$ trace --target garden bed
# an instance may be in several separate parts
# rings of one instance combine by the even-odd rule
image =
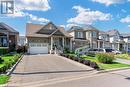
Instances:
[[[96,62],[84,59],[76,56],[77,55],[71,54],[60,54],[60,56],[62,56],[66,58],[70,59],[83,64],[91,67],[95,69],[99,70],[99,68]]]
[[[100,70],[106,70],[120,68],[130,67],[130,64],[127,64],[116,62],[113,61],[113,62],[106,64],[108,63],[102,63],[98,61],[97,56],[93,57],[95,56],[85,56],[87,55],[81,56],[79,58],[74,54],[68,53],[66,54],[59,54],[62,56],[70,59],[84,64],[89,66],[95,69]],[[112,57],[115,59],[114,56],[111,56],[113,54],[107,54],[107,55],[105,54],[106,55],[103,54],[99,55],[103,57],[102,60],[104,60],[104,57],[108,62],[108,60],[109,59]],[[106,58],[108,56],[108,58],[107,60]]]

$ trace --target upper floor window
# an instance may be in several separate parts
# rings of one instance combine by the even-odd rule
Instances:
[[[96,32],[92,32],[92,37],[97,37],[97,33]]]
[[[77,32],[77,37],[79,38],[83,38],[83,32]]]
[[[130,40],[130,37],[127,39]]]

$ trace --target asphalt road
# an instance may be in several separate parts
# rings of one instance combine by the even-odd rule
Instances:
[[[68,79],[68,80],[53,82],[45,84],[34,85],[34,87],[130,87],[130,69],[128,70],[124,70],[106,73],[93,75],[81,77],[81,78]]]

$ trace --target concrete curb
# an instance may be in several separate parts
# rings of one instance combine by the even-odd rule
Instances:
[[[18,64],[21,60],[23,58],[24,54],[18,59],[18,60],[11,68],[6,74],[6,75],[10,76]]]
[[[114,69],[102,70],[98,71],[97,74],[110,72],[122,70],[125,70],[130,69],[130,67],[125,67],[123,68],[118,68]]]

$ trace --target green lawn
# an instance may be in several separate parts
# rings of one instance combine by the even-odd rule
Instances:
[[[4,84],[7,83],[10,77],[6,75],[0,75],[0,84]]]
[[[108,69],[119,68],[126,67],[130,67],[130,65],[126,64],[119,63],[117,62],[113,62],[113,64],[107,64],[99,63],[97,59],[95,57],[83,56],[81,57],[84,58],[84,59],[92,61],[97,63],[101,70],[102,69],[106,69],[104,70]]]
[[[114,56],[117,58],[126,59],[130,60],[130,55],[126,54],[118,54]]]
[[[9,62],[11,59],[12,61],[15,55],[10,56],[6,55],[1,58],[5,61],[4,62],[0,64],[0,68],[1,67],[3,66],[5,62]]]
[[[3,69],[3,67],[7,67],[8,70],[12,65],[13,67],[13,63],[14,65],[15,63],[18,59],[20,56],[20,54],[15,54],[17,55],[8,55],[2,56],[3,61],[4,60],[0,65],[0,71],[2,71]],[[7,83],[8,79],[9,81],[9,76],[4,75],[0,75],[0,84],[4,84]],[[4,72],[5,71],[3,71],[3,72]]]
[[[101,70],[102,69],[110,69],[117,68],[130,67],[130,65],[126,64],[119,63],[117,62],[113,62],[113,64],[106,64],[98,63],[98,64]]]

